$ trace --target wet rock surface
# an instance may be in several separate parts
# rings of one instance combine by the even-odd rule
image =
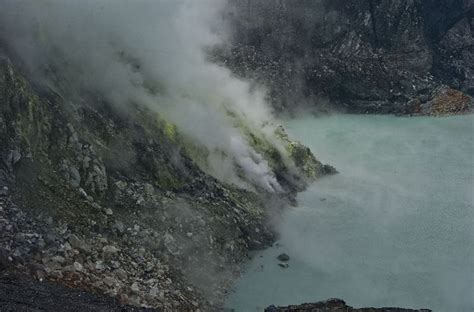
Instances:
[[[269,306],[265,310],[265,312],[321,312],[342,311],[365,312],[429,312],[432,310],[424,309],[409,309],[389,307],[377,308],[354,308],[350,306],[346,305],[344,301],[340,299],[327,299],[329,300],[312,303],[306,303],[299,305],[292,305],[284,307]]]
[[[459,0],[371,1],[335,1],[331,0],[309,1],[282,1],[277,4],[270,0],[233,0],[226,16],[231,21],[233,32],[233,42],[217,51],[215,58],[239,75],[262,83],[270,89],[270,97],[276,109],[285,112],[298,112],[300,108],[310,108],[324,112],[334,109],[358,113],[431,114],[438,115],[442,114],[465,113],[471,109],[474,92],[474,6],[472,1]],[[454,89],[457,94],[448,95],[449,98],[465,98],[461,100],[439,98],[439,89]],[[443,109],[438,109],[437,99],[443,101]]]

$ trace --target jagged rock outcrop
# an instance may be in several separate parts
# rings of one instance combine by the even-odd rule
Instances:
[[[327,299],[329,300],[312,303],[307,303],[299,305],[292,305],[284,307],[280,307],[272,306],[266,308],[264,312],[330,312],[334,311],[355,312],[429,312],[432,310],[424,309],[410,309],[390,307],[378,308],[354,308],[350,306],[346,305],[344,301],[340,299]]]
[[[0,248],[15,268],[36,277],[119,297],[123,303],[170,308],[197,308],[219,304],[212,293],[222,292],[238,263],[244,259],[249,249],[262,247],[269,243],[273,235],[266,225],[264,204],[255,194],[224,185],[201,171],[173,139],[168,136],[163,122],[144,112],[122,116],[105,105],[89,105],[68,100],[50,90],[33,87],[18,71],[7,57],[0,59],[0,153],[2,160],[0,167],[0,187],[4,191],[1,199],[0,224],[1,229]],[[208,295],[197,289],[201,283],[206,283]]]
[[[230,44],[216,50],[215,58],[241,75],[268,86],[273,104],[280,111],[296,111],[302,106],[306,108],[311,107],[323,111],[335,108],[350,112],[367,113],[421,114],[462,113],[471,109],[474,92],[474,5],[470,0],[342,1],[325,0],[311,1],[300,0],[294,1],[248,0],[230,0],[229,10],[225,13],[234,31]],[[431,106],[441,100],[445,106],[454,103],[441,111]],[[440,90],[452,90],[440,97]],[[462,104],[457,105],[461,96]]]
[[[263,248],[273,241],[274,234],[268,223],[267,213],[284,205],[311,180],[325,173],[322,166],[307,149],[297,155],[302,159],[295,165],[292,154],[285,156],[261,135],[254,133],[259,150],[270,162],[285,192],[271,195],[263,190],[253,192],[223,183],[200,169],[192,152],[197,147],[188,145],[175,126],[145,108],[131,105],[129,111],[120,111],[96,94],[75,94],[59,83],[51,88],[28,77],[6,52],[0,52],[0,232],[0,262],[9,266],[0,266],[0,271],[17,271],[35,278],[118,298],[121,303],[155,308],[211,311],[219,306],[231,282],[251,249]],[[286,137],[283,145],[296,144]],[[314,171],[306,173],[306,166]]]

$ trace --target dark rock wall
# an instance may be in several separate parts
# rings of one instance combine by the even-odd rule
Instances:
[[[300,105],[325,109],[328,100],[342,109],[354,112],[411,113],[419,108],[410,106],[410,101],[428,102],[435,97],[434,93],[441,88],[452,88],[472,96],[474,84],[473,2],[468,0],[385,0],[379,1],[365,0],[351,1],[337,0],[297,1],[243,0],[229,0],[228,10],[224,13],[232,28],[231,43],[216,50],[215,58],[230,67],[239,75],[251,78],[269,88],[269,96],[276,108],[281,111],[293,111]]]

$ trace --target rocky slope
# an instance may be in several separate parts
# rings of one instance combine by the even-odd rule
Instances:
[[[466,112],[470,110],[474,93],[474,3],[468,0],[383,0],[339,1],[327,0],[305,1],[237,0],[230,0],[229,10],[225,13],[233,31],[229,44],[216,51],[216,59],[234,70],[238,75],[253,79],[269,88],[271,100],[279,111],[298,111],[300,107],[324,111],[335,109],[360,113],[426,114],[435,115]]]
[[[317,161],[308,149],[296,142],[291,142],[280,128],[275,136],[288,151],[284,155],[260,134],[247,130],[249,140],[267,159],[284,191],[278,194],[271,194],[255,185],[253,192],[220,182],[205,172],[197,165],[206,151],[181,135],[176,127],[146,108],[133,106],[127,111],[121,111],[106,101],[98,94],[75,94],[64,81],[50,73],[53,84],[49,87],[32,79],[13,55],[4,50],[0,55],[0,261],[5,264],[0,270],[32,276],[39,281],[45,280],[117,298],[121,303],[158,308],[208,311],[218,307],[241,262],[248,258],[248,250],[266,247],[273,241],[274,235],[268,223],[270,213],[277,213],[280,206],[285,204],[309,181],[334,169]]]
[[[116,300],[110,297],[95,295],[81,290],[68,288],[51,282],[40,282],[26,276],[0,273],[0,310],[3,312],[24,312],[37,311],[60,312],[64,311],[85,312],[122,311],[122,312],[149,311],[161,311],[159,310],[122,305]]]
[[[387,307],[383,308],[354,308],[350,306],[346,305],[344,301],[340,299],[329,299],[329,300],[313,303],[307,303],[299,305],[293,305],[285,307],[279,307],[271,306],[265,309],[265,312],[330,312],[334,311],[355,312],[429,312],[432,310],[424,309],[415,309],[391,308]]]
[[[307,147],[289,139],[282,128],[277,128],[272,139],[286,148],[284,152],[264,135],[241,124],[240,129],[249,144],[265,158],[283,189],[280,194],[272,194],[249,181],[251,187],[246,190],[219,181],[206,171],[206,156],[211,152],[189,140],[175,126],[156,113],[142,106],[132,105],[124,110],[107,101],[100,93],[74,91],[57,69],[50,69],[48,85],[38,82],[8,48],[0,41],[0,272],[0,310],[18,310],[53,309],[50,304],[51,296],[59,296],[63,305],[80,308],[80,304],[91,305],[91,309],[134,309],[119,306],[123,304],[169,310],[175,309],[205,311],[218,309],[229,285],[252,249],[263,248],[273,242],[275,236],[268,221],[314,178],[335,172],[335,168],[319,163]],[[271,100],[279,110],[295,111],[294,99],[299,98],[305,105],[321,107],[321,98],[326,98],[349,111],[436,114],[468,112],[472,101],[472,6],[466,1],[386,1],[376,2],[312,1],[280,2],[234,0],[227,13],[234,25],[234,44],[216,49],[213,58],[228,65],[239,75],[252,78],[269,86]],[[85,290],[80,299],[63,299],[77,297],[63,286]],[[30,289],[31,298],[24,298],[17,292],[11,297],[11,290]],[[36,280],[18,278],[18,283],[8,276],[27,276]],[[113,296],[119,303],[105,299],[99,295]],[[31,297],[42,306],[32,306]]]

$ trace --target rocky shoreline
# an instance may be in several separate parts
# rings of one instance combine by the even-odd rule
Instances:
[[[391,307],[375,308],[354,308],[346,304],[343,300],[334,298],[335,299],[331,299],[314,303],[307,303],[299,305],[292,305],[284,307],[280,307],[272,306],[266,308],[264,312],[330,312],[334,311],[355,312],[429,312],[432,310],[426,309],[408,309]]]
[[[32,278],[115,298],[122,304],[168,310],[214,311],[219,309],[232,282],[241,270],[240,265],[247,260],[249,251],[264,248],[274,241],[275,236],[269,223],[270,217],[292,202],[297,191],[302,190],[309,181],[323,175],[335,173],[335,169],[317,161],[308,148],[289,139],[282,128],[275,138],[287,146],[288,160],[263,136],[246,130],[252,144],[268,161],[277,174],[277,178],[284,191],[275,195],[262,189],[247,190],[219,181],[197,166],[203,150],[188,143],[174,126],[159,116],[137,106],[125,114],[112,107],[97,95],[77,95],[54,76],[50,78],[58,84],[53,89],[29,80],[7,54],[0,51],[0,234],[0,260],[7,265],[2,270],[26,275]]]

